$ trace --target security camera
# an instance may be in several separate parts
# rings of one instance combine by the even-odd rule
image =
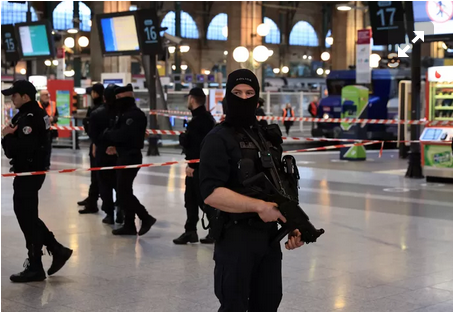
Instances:
[[[164,34],[164,38],[168,40],[172,43],[178,45],[180,45],[182,42],[182,38],[171,35],[165,32]]]

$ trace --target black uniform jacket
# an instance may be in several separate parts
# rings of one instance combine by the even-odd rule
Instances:
[[[31,101],[22,105],[12,121],[12,125],[17,126],[17,130],[12,134],[6,135],[2,140],[2,144],[6,157],[12,159],[11,164],[13,165],[12,170],[14,172],[39,171],[43,170],[47,167],[46,162],[46,157],[49,152],[50,146],[49,142],[50,138],[50,121],[49,117],[43,109],[41,109],[36,101]]]
[[[187,160],[199,159],[200,157],[201,144],[206,135],[213,129],[216,123],[210,112],[206,110],[205,106],[201,106],[196,109],[192,111],[193,118],[188,124],[186,132],[180,135],[179,142],[180,140],[180,145],[184,148],[185,158]],[[195,169],[198,168],[198,164],[189,164],[190,167]]]
[[[146,132],[147,120],[146,116],[141,109],[136,106],[134,98],[127,98],[128,100],[123,102],[119,108],[119,114],[116,118],[115,124],[112,129],[106,130],[101,138],[101,139],[107,141],[109,146],[115,146],[119,157],[126,157],[132,153],[140,153],[144,145],[144,140]]]

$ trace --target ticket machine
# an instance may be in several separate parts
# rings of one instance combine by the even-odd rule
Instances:
[[[449,178],[453,179],[453,164],[452,149],[453,127],[449,126],[427,126],[424,130],[420,138],[422,155],[422,161],[423,171],[428,180],[434,178]],[[426,118],[431,121],[453,121],[453,66],[440,66],[428,68],[428,72],[427,81],[428,91],[426,95]]]
[[[452,150],[453,128],[441,127],[442,128],[431,127],[425,128],[420,138],[422,155],[422,161],[423,171],[428,180],[436,177],[453,179],[453,159]]]

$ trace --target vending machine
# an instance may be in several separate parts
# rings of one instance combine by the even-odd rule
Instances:
[[[423,171],[428,180],[435,178],[449,178],[453,179],[453,161],[452,152],[453,126],[427,126],[424,130],[420,138],[422,155],[422,161]],[[429,68],[427,78],[426,109],[426,119],[430,121],[453,121],[453,66],[438,66]]]

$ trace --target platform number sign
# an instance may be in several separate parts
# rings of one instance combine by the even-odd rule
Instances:
[[[157,42],[157,35],[155,26],[153,26],[153,22],[150,18],[149,20],[145,20],[145,28],[144,30],[146,34],[146,42],[154,43]]]
[[[19,60],[20,59],[17,42],[15,30],[13,25],[2,25],[1,29],[2,37],[2,44],[5,50],[5,56],[7,61],[14,62]]]
[[[143,54],[154,55],[158,54],[161,49],[159,29],[160,28],[156,13],[155,11],[151,10],[140,10],[136,11],[137,15],[138,26],[138,30],[140,35],[141,45],[141,49]]]
[[[401,1],[369,1],[369,10],[372,29],[372,34],[374,42],[374,45],[400,44],[405,42],[405,37],[404,14],[403,6]]]
[[[379,28],[381,28],[388,27],[389,29],[395,27],[394,23],[394,19],[396,10],[396,8],[392,7],[388,7],[386,8],[382,8],[377,11],[377,16],[380,17],[380,24]]]

